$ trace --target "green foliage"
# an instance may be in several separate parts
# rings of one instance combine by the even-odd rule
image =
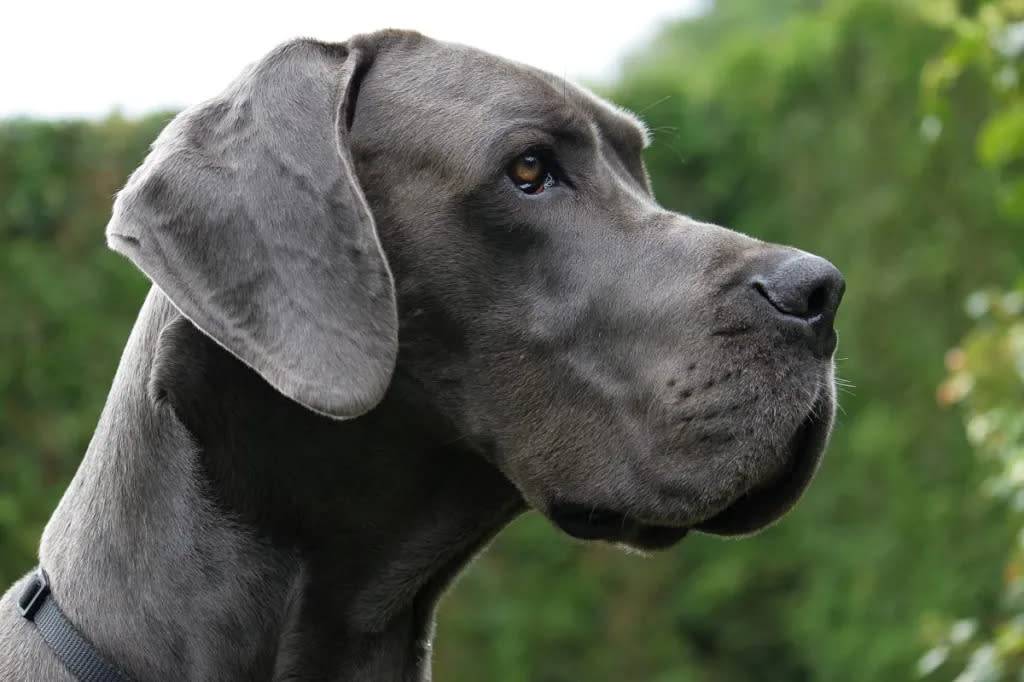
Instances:
[[[1002,604],[998,614],[960,619],[948,627],[937,620],[929,625],[936,634],[936,644],[918,661],[919,672],[941,680],[946,673],[961,673],[956,682],[993,682],[1019,680],[1024,668],[1024,279],[1010,292],[980,291],[968,297],[968,313],[978,321],[960,346],[947,353],[946,366],[950,373],[940,389],[939,398],[941,402],[963,404],[969,441],[992,472],[980,491],[1008,510],[1009,521],[1016,532],[1002,578]]]
[[[673,550],[643,559],[603,547],[569,542],[535,514],[518,521],[471,567],[440,607],[435,679],[551,682],[631,680],[712,682],[906,680],[935,628],[945,633],[947,614],[976,614],[980,624],[998,613],[1002,560],[1019,526],[975,493],[987,468],[971,454],[962,430],[934,398],[944,354],[965,332],[959,302],[970,292],[1008,281],[1024,268],[1024,234],[992,201],[992,187],[1012,185],[995,142],[988,165],[975,162],[977,135],[991,111],[989,82],[970,71],[946,79],[931,118],[921,119],[920,72],[948,40],[948,29],[925,20],[910,3],[878,0],[720,0],[708,16],[670,25],[627,62],[624,75],[608,94],[648,120],[655,138],[646,155],[656,193],[665,206],[770,240],[790,243],[830,258],[846,273],[850,288],[840,313],[840,374],[856,387],[841,394],[843,409],[828,458],[804,501],[779,525],[739,543],[694,535]],[[0,439],[0,581],[29,569],[40,531],[83,452],[146,284],[130,265],[104,249],[102,234],[114,191],[138,162],[166,116],[131,122],[115,118],[97,123],[15,121],[0,125]],[[995,135],[1010,139],[1019,132],[1009,122]]]
[[[1024,672],[1024,442],[1024,279],[1009,292],[979,291],[967,298],[967,311],[977,322],[960,346],[947,353],[946,364],[950,373],[937,394],[941,403],[963,403],[968,440],[993,473],[982,488],[983,494],[996,499],[1009,511],[1007,520],[1016,533],[1002,577],[1002,606],[996,614],[980,613],[946,626],[937,618],[930,624],[936,644],[919,660],[919,673],[936,678],[956,674],[956,682],[995,682],[1021,679]],[[961,15],[950,1],[924,4],[926,17],[952,34],[948,47],[926,67],[923,80],[927,103],[936,111],[942,111],[947,95],[967,73],[978,73],[989,86],[986,99],[989,111],[978,132],[977,155],[982,164],[996,172],[999,182],[993,197],[1007,217],[1024,218],[1024,177],[1020,163],[1024,158],[1024,95],[1018,75],[1024,60],[1024,1],[1001,0],[981,5],[973,15]]]
[[[169,117],[165,115],[132,122],[115,117],[96,123],[15,120],[0,125],[0,311],[0,521],[0,584],[8,584],[32,566],[42,528],[75,470],[95,426],[119,355],[148,284],[131,265],[105,248],[103,231],[116,190],[143,157],[148,145]]]

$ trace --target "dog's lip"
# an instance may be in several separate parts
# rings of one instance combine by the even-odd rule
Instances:
[[[644,521],[618,510],[564,501],[556,501],[548,505],[546,515],[567,534],[578,539],[620,542],[645,549],[656,549],[670,546],[694,530],[716,535],[739,535],[751,533],[765,527],[785,514],[796,502],[814,474],[826,445],[831,425],[831,398],[823,395],[790,439],[790,464],[769,481],[757,486],[708,519],[687,525],[664,525]]]
[[[789,465],[770,480],[751,489],[714,516],[694,526],[696,530],[712,534],[728,536],[748,534],[764,528],[781,517],[793,507],[813,477],[826,447],[831,430],[833,401],[830,395],[822,395],[791,438],[789,448]]]
[[[629,520],[627,515],[613,510],[586,506],[567,502],[561,503],[557,502],[551,505],[548,513],[553,522],[568,534],[579,539],[589,540],[606,538],[619,532],[623,529]]]
[[[616,510],[567,502],[555,502],[548,507],[547,516],[561,529],[570,536],[584,540],[599,540],[611,542],[618,542],[642,549],[660,549],[676,543],[688,534],[690,528],[686,526],[659,525],[647,523]]]

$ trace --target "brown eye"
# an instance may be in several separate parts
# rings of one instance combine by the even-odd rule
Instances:
[[[515,159],[508,168],[508,175],[515,185],[523,192],[529,194],[539,194],[556,183],[548,164],[540,153],[528,152]]]

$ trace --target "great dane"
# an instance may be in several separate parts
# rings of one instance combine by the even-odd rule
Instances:
[[[834,316],[845,286],[838,270],[821,258],[669,212],[655,203],[641,157],[648,135],[635,117],[552,75],[472,49],[401,31],[383,31],[332,44],[304,39],[286,43],[249,68],[219,96],[177,115],[119,194],[106,233],[110,247],[132,260],[154,283],[130,336],[91,445],[42,537],[39,560],[48,577],[49,600],[97,654],[131,680],[427,680],[436,603],[459,570],[514,517],[535,509],[570,536],[647,549],[668,548],[693,530],[725,535],[752,533],[786,513],[807,486],[825,447],[834,414]],[[0,677],[4,682],[75,679],[25,611],[41,579],[30,573],[0,600]]]

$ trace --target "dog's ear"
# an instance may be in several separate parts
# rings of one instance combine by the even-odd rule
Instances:
[[[118,196],[106,233],[109,246],[133,261],[192,323],[254,370],[284,395],[319,413],[339,418],[361,415],[379,402],[389,383],[397,352],[397,318],[393,282],[369,209],[355,175],[347,140],[356,93],[370,57],[362,50],[304,40],[284,44],[248,70],[221,95],[177,116],[158,137],[150,154]]]

